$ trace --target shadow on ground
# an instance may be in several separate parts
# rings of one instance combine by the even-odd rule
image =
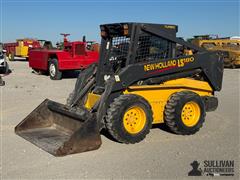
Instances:
[[[73,79],[78,78],[79,75],[81,71],[79,70],[76,70],[72,71],[67,71],[63,72],[62,77],[62,79]],[[41,75],[48,76],[50,75],[46,72],[37,72],[33,70],[32,73],[36,75]]]
[[[152,125],[152,129],[160,129],[164,131],[169,133],[174,134],[164,123],[160,123],[162,124],[154,124]],[[100,133],[100,134],[104,136],[108,139],[115,142],[120,143],[117,141],[110,135],[106,129],[102,129]]]

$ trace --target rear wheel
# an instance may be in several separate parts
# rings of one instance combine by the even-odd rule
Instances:
[[[15,60],[15,56],[13,52],[11,52],[10,54],[9,52],[8,58],[10,61],[14,61]]]
[[[54,80],[60,80],[62,77],[62,73],[60,70],[59,72],[58,63],[57,59],[50,59],[49,64],[49,69],[48,67],[49,71],[49,74],[51,79]]]
[[[166,124],[170,129],[172,131],[177,134],[188,135],[196,133],[202,126],[204,122],[205,118],[205,107],[204,103],[199,95],[193,92],[189,91],[182,91],[173,94],[168,101],[165,107],[164,114],[164,119]]]
[[[120,142],[128,144],[129,143],[135,143],[139,142],[145,138],[145,137],[149,132],[152,126],[152,119],[153,121],[151,107],[145,99],[139,96],[135,95],[122,95],[117,98],[114,101],[110,106],[110,107],[107,112],[106,122],[106,126],[108,131],[114,139],[115,139]]]

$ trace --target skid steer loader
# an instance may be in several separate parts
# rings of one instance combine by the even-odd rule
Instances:
[[[213,52],[208,52],[183,40],[175,37],[178,29],[177,25],[159,24],[135,23],[117,23],[100,25],[102,41],[100,51],[100,60],[98,64],[93,64],[79,75],[74,90],[70,95],[65,105],[46,99],[19,124],[15,128],[15,132],[20,136],[31,142],[46,151],[56,156],[62,156],[70,154],[93,150],[99,148],[101,144],[100,130],[106,129],[113,138],[119,142],[124,143],[137,143],[144,139],[149,132],[153,124],[164,123],[168,126],[171,131],[177,134],[188,135],[196,133],[202,126],[204,122],[206,112],[216,110],[218,101],[213,92],[221,90],[223,71],[223,60]],[[183,52],[178,52],[176,46],[182,46]]]

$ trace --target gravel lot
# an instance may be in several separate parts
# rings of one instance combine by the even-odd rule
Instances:
[[[9,62],[12,73],[4,78],[6,85],[1,87],[1,177],[3,179],[78,179],[89,178],[94,179],[98,178],[111,179],[125,179],[129,178],[134,179],[191,179],[187,175],[191,168],[190,164],[195,160],[201,163],[205,160],[234,160],[235,175],[229,178],[235,179],[239,179],[239,103],[240,69],[226,69],[224,75],[223,88],[221,92],[216,94],[219,98],[219,106],[216,111],[207,114],[206,121],[202,129],[196,134],[192,136],[182,136],[169,133],[162,125],[154,128],[143,142],[133,145],[126,145],[114,142],[103,135],[101,136],[103,143],[99,150],[57,158],[45,152],[18,136],[14,132],[14,127],[38,105],[46,98],[64,103],[68,95],[72,90],[77,79],[71,76],[60,81],[53,81],[47,76],[33,74],[26,61]]]

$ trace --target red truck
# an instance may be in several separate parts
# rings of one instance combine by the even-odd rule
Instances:
[[[97,45],[97,43],[91,43],[89,46],[89,43],[84,40],[82,41],[78,41],[70,42],[67,40],[67,36],[71,34],[60,34],[64,36],[63,49],[45,49],[41,48],[37,49],[34,49],[29,52],[29,66],[35,71],[42,73],[49,73],[51,79],[56,80],[58,80],[62,78],[62,73],[65,71],[74,70],[78,70],[87,68],[89,65],[98,61],[99,55]]]

